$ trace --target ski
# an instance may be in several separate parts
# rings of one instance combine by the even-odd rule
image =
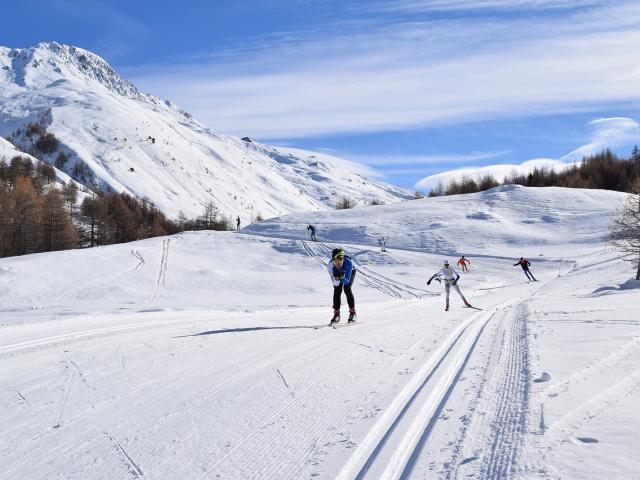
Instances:
[[[316,329],[318,329],[326,327],[332,327],[336,329],[349,326],[354,325],[359,322],[350,322],[342,323],[334,322],[334,323],[315,325],[311,328]]]
[[[356,325],[357,322],[348,322],[346,323],[340,323],[332,324],[332,327],[335,329]]]
[[[480,308],[476,307],[469,304],[464,307],[464,308],[468,308],[478,310],[483,310]]]

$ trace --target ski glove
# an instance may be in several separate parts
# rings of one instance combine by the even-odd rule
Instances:
[[[427,285],[430,285],[432,280],[433,279],[429,279],[427,282]]]
[[[337,280],[341,280],[346,276],[342,273],[338,274],[334,274],[334,278]]]

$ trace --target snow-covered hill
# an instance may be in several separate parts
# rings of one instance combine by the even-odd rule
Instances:
[[[0,48],[0,133],[24,150],[32,148],[36,137],[25,134],[27,124],[40,124],[61,141],[59,150],[39,156],[53,164],[61,150],[69,157],[63,167],[70,174],[78,161],[89,168],[82,176],[85,183],[127,192],[150,200],[165,213],[175,217],[181,211],[190,217],[201,214],[205,203],[213,201],[222,213],[234,217],[239,214],[245,224],[259,215],[267,218],[296,211],[332,209],[343,196],[361,204],[375,200],[388,203],[411,197],[411,192],[371,178],[363,166],[320,153],[275,147],[212,132],[174,104],[138,91],[134,85],[121,77],[99,56],[82,49],[50,42],[23,49]]]
[[[193,232],[119,245],[0,259],[0,479],[102,478],[347,479],[572,479],[633,478],[640,471],[637,405],[640,401],[640,310],[637,299],[640,283],[628,280],[635,271],[605,248],[603,230],[621,195],[613,192],[502,187],[490,192],[280,218],[240,232]],[[343,329],[323,328],[331,314],[332,288],[324,265],[338,241],[357,264],[354,292],[359,323]],[[458,284],[469,301],[484,311],[465,309],[454,292],[451,311],[444,312],[443,285],[425,282],[452,252],[464,252],[472,263]],[[529,256],[538,282],[528,283],[513,257]],[[307,221],[319,225],[319,243],[303,240]],[[393,231],[386,254],[379,251],[375,236]]]
[[[361,243],[373,246],[384,236],[389,247],[447,254],[511,256],[561,256],[561,252],[568,257],[601,242],[610,225],[612,211],[625,195],[618,192],[602,190],[570,189],[557,187],[529,188],[516,185],[505,185],[487,191],[464,195],[420,199],[398,205],[389,205],[334,212],[300,212],[258,223],[247,227],[246,232],[274,237],[293,238],[308,238],[307,223],[315,224],[318,239],[336,242],[350,241],[355,238]]]

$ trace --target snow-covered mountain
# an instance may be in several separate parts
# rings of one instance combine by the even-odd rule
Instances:
[[[49,42],[23,49],[0,48],[0,134],[23,150],[34,152],[35,142],[44,131],[53,134],[61,143],[54,149],[40,153],[39,157],[53,164],[58,159],[60,168],[87,184],[129,193],[149,200],[168,215],[176,217],[180,211],[191,217],[202,213],[204,204],[211,201],[226,215],[241,217],[245,223],[259,214],[265,218],[297,211],[331,209],[344,196],[360,205],[373,200],[390,203],[411,197],[411,192],[371,178],[366,168],[355,163],[320,153],[270,146],[212,132],[189,114],[170,102],[141,92],[130,82],[122,78],[101,57],[80,48]],[[28,124],[40,125],[42,129],[27,129]]]

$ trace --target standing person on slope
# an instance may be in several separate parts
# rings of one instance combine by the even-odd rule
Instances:
[[[316,238],[315,232],[316,230],[314,226],[310,224],[310,225],[307,226],[307,230],[310,231],[310,240],[313,241],[317,241]]]
[[[448,260],[444,260],[444,267],[440,271],[435,274],[428,280],[427,285],[430,285],[432,280],[435,278],[440,281],[441,277],[445,281],[446,303],[445,311],[449,311],[449,299],[451,286],[453,286],[462,299],[466,307],[473,308],[467,301],[461,292],[457,284],[460,277],[458,273],[450,266]]]
[[[467,267],[468,264],[470,264],[470,261],[463,256],[458,260],[457,264],[461,267],[461,268],[463,272],[467,272],[469,271]]]
[[[522,258],[524,257],[520,257],[520,260],[514,264],[512,265],[515,266],[520,265],[522,268],[529,281],[534,280],[532,281],[537,281],[534,277],[532,273],[530,272],[529,268],[531,264],[529,260]]]
[[[341,296],[343,289],[346,295],[349,308],[349,314],[348,323],[353,323],[356,321],[355,300],[351,289],[353,284],[356,272],[350,257],[346,256],[342,248],[335,248],[332,252],[332,257],[327,265],[327,269],[334,287],[333,298],[333,306],[334,314],[331,323],[336,323],[340,321],[340,316]]]

